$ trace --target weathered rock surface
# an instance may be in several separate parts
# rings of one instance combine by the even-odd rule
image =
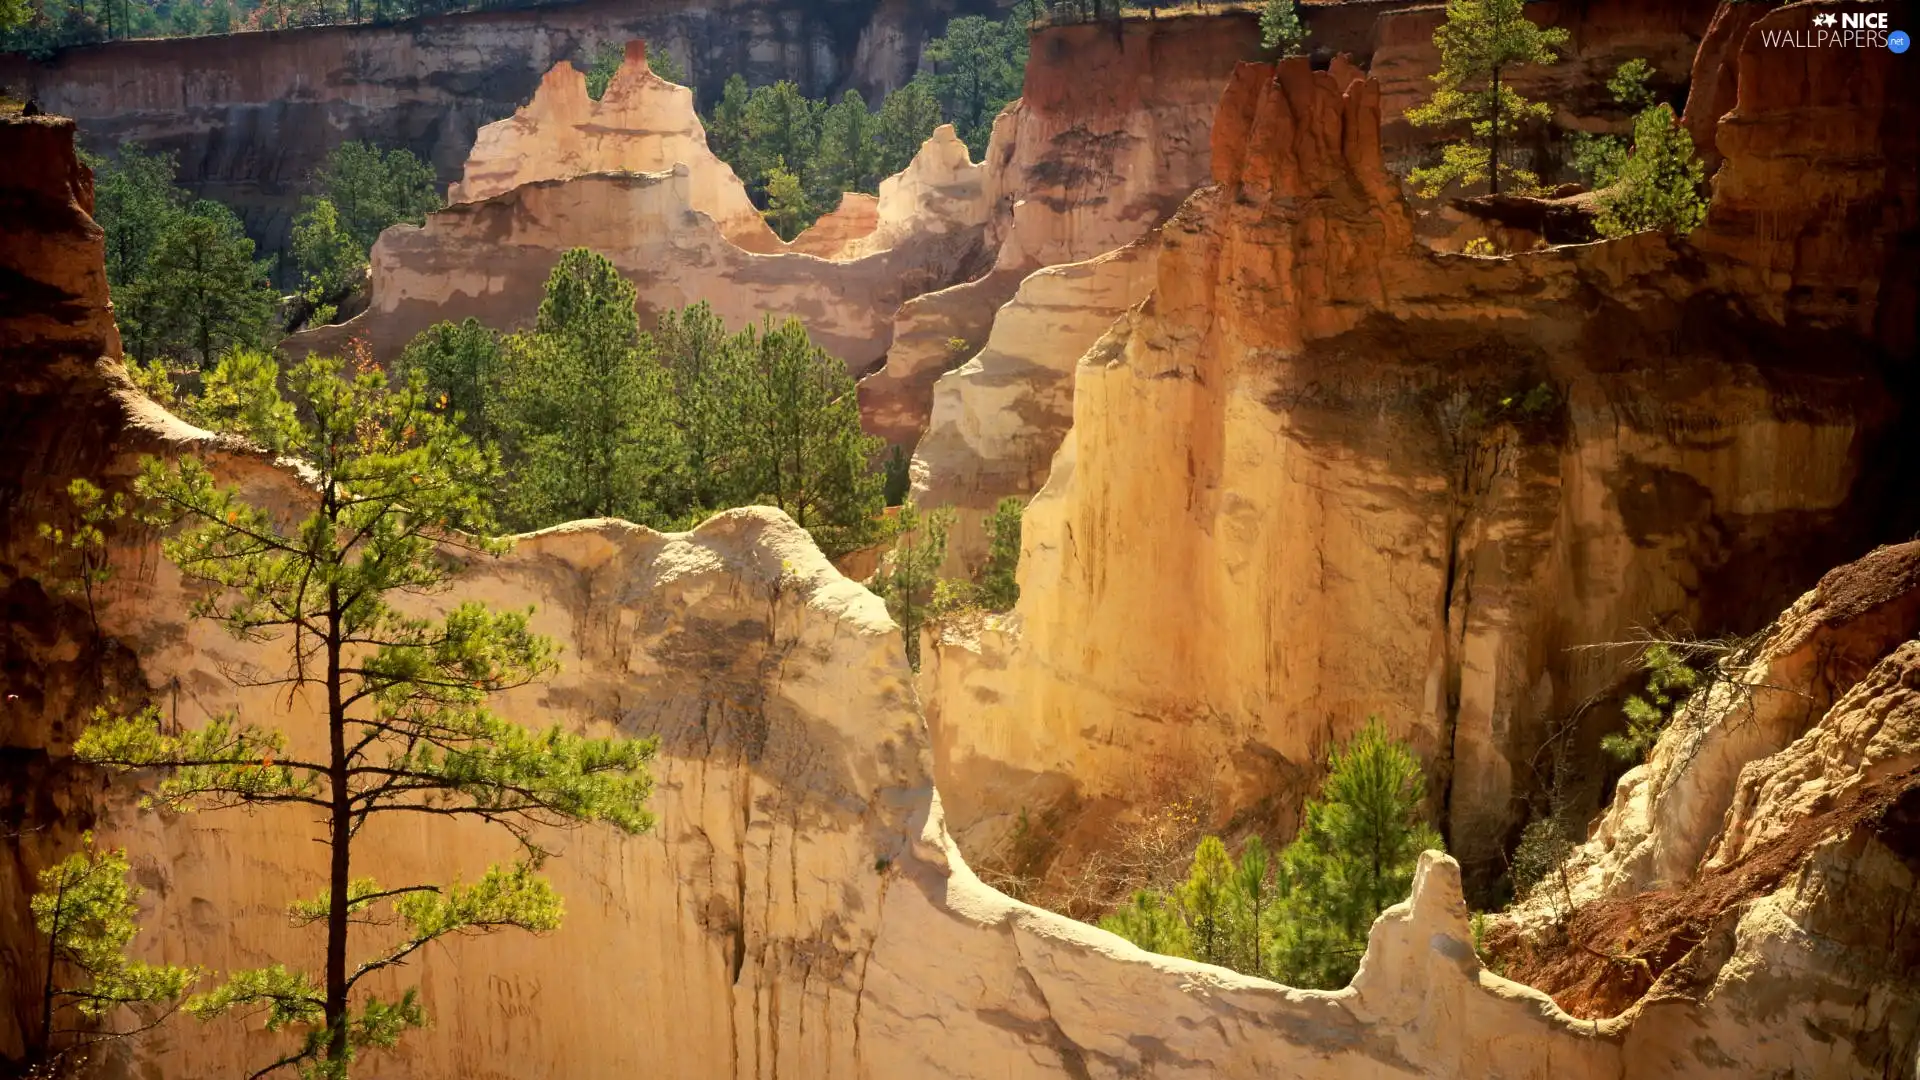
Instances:
[[[286,346],[299,352],[338,351],[353,337],[369,341],[378,357],[390,358],[420,331],[438,321],[472,316],[502,331],[532,323],[547,275],[565,251],[582,245],[608,256],[637,287],[636,304],[645,316],[705,300],[735,329],[771,316],[802,318],[815,341],[859,371],[877,362],[888,350],[894,314],[902,301],[971,274],[984,260],[985,209],[981,176],[948,126],[937,130],[906,170],[882,185],[873,232],[841,244],[830,260],[788,249],[762,224],[730,169],[707,153],[685,91],[657,80],[636,53],[616,76],[614,108],[574,122],[512,122],[486,143],[475,171],[474,193],[490,191],[519,177],[503,161],[535,161],[552,154],[583,168],[619,163],[623,170],[532,180],[431,213],[424,227],[396,226],[383,233],[373,251],[369,311],[347,322],[294,335]],[[535,120],[565,111],[581,77],[563,66],[552,74],[553,94],[530,113]],[[745,249],[734,238],[771,249],[768,255]],[[542,165],[521,172],[567,172]]]
[[[722,514],[691,534],[663,535],[616,521],[582,522],[523,538],[512,555],[470,566],[443,601],[537,606],[536,628],[561,642],[567,666],[552,682],[509,695],[508,714],[661,736],[654,833],[630,840],[591,830],[542,838],[564,854],[549,866],[569,906],[557,934],[465,940],[408,968],[434,1021],[377,1066],[422,1079],[506,1080],[536,1071],[571,1077],[1206,1077],[1501,1076],[1541,1080],[1610,1080],[1621,1075],[1619,1030],[1571,1021],[1542,996],[1479,970],[1453,861],[1425,856],[1410,900],[1383,915],[1355,986],[1337,993],[1295,991],[1139,950],[1107,934],[1013,901],[981,885],[947,840],[907,668],[881,601],[834,572],[798,527],[774,510]],[[319,736],[314,701],[229,682],[230,665],[270,656],[184,615],[183,584],[144,529],[116,529],[100,621],[116,662],[85,671],[92,633],[73,601],[49,595],[35,522],[59,510],[72,474],[123,485],[139,453],[197,453],[252,500],[289,509],[305,497],[290,473],[181,423],[129,392],[107,325],[98,233],[85,218],[86,172],[44,134],[64,126],[0,124],[0,211],[25,203],[48,212],[41,229],[4,233],[0,265],[52,305],[5,311],[0,341],[41,346],[3,354],[4,407],[32,420],[0,434],[0,587],[7,597],[0,794],[12,857],[0,861],[0,945],[11,973],[36,954],[23,909],[32,872],[63,855],[82,826],[131,851],[147,897],[142,956],[224,967],[310,959],[311,939],[287,927],[283,904],[318,885],[321,854],[299,813],[161,814],[136,810],[137,783],[90,774],[65,755],[106,670],[119,678],[117,708],[151,697],[187,725],[232,706],[289,729],[296,745]],[[227,1076],[266,1058],[281,1041],[235,1021],[204,1028],[177,1024],[109,1052],[113,1075]],[[356,872],[411,879],[474,873],[510,847],[482,831],[373,826],[356,849]],[[0,1053],[17,1060],[34,987],[8,979]],[[53,169],[21,177],[22,149],[58,150]]]
[[[485,201],[532,182],[565,179],[592,173],[655,172],[683,163],[689,168],[690,207],[712,218],[726,238],[748,252],[771,253],[786,248],[753,206],[733,169],[712,154],[690,90],[657,77],[647,65],[645,42],[627,42],[625,59],[598,102],[588,96],[585,74],[568,62],[557,63],[542,79],[530,102],[511,116],[481,129],[465,164],[462,179],[447,190],[449,204]]]
[[[717,98],[725,78],[738,71],[756,85],[790,78],[816,98],[856,87],[872,102],[913,76],[922,46],[954,14],[995,13],[994,0],[677,0],[634,5],[616,0],[586,0],[540,8],[499,10],[423,18],[382,26],[332,27],[202,38],[121,42],[66,51],[43,65],[18,56],[0,56],[0,86],[32,92],[49,112],[77,118],[84,144],[102,153],[127,140],[178,154],[182,182],[198,195],[234,206],[265,254],[282,254],[310,172],[341,142],[357,139],[408,149],[433,164],[444,182],[456,181],[479,128],[524,105],[553,64],[571,59],[584,67],[600,43],[643,39],[673,53],[706,100]]]
[[[885,368],[862,381],[862,419],[870,432],[911,450],[927,426],[934,382],[984,347],[996,313],[1028,274],[1045,266],[1083,261],[1131,243],[1165,219],[1209,175],[1209,132],[1216,103],[1234,63],[1258,52],[1258,29],[1251,15],[1125,20],[1117,36],[1111,26],[1074,25],[1048,28],[1034,34],[1022,97],[997,118],[984,164],[990,218],[988,244],[997,257],[991,274],[918,299],[900,310]]]
[[[922,680],[951,822],[966,851],[988,855],[1020,812],[1063,811],[1063,837],[1205,791],[1221,817],[1253,807],[1283,835],[1329,744],[1377,713],[1430,764],[1435,811],[1468,869],[1493,873],[1546,726],[1623,676],[1615,663],[1567,646],[1627,638],[1634,626],[1685,624],[1702,633],[1756,626],[1819,572],[1890,529],[1886,501],[1916,450],[1901,387],[1881,381],[1904,347],[1865,319],[1840,320],[1839,271],[1798,291],[1789,275],[1754,270],[1849,251],[1854,295],[1907,295],[1896,247],[1914,227],[1914,199],[1834,200],[1832,191],[1901,190],[1915,169],[1910,141],[1796,137],[1791,119],[1886,89],[1857,130],[1906,131],[1910,78],[1891,55],[1808,60],[1808,78],[1757,86],[1772,59],[1743,56],[1738,107],[1722,125],[1723,175],[1801,171],[1801,183],[1754,186],[1767,216],[1721,202],[1691,245],[1649,236],[1496,260],[1436,255],[1414,245],[1409,214],[1380,158],[1381,88],[1288,64],[1240,69],[1213,128],[1215,188],[1199,192],[1163,230],[1156,291],[1077,365],[1072,429],[1026,519],[1020,602],[1014,617],[939,643]],[[1793,7],[1768,18],[1806,20],[1816,8]],[[1766,220],[1801,222],[1796,232],[1765,229]],[[1800,235],[1835,239],[1803,253]]]
[[[1902,1076],[1920,1062],[1920,943],[1911,931],[1911,896],[1920,883],[1920,641],[1920,543],[1881,549],[1824,577],[1677,716],[1648,761],[1622,778],[1608,811],[1584,846],[1491,936],[1510,970],[1539,980],[1581,1016],[1626,1013],[1628,1062],[1704,1076],[1799,1075]]]
[[[953,507],[958,515],[949,533],[945,576],[969,577],[987,551],[983,519],[1003,497],[1030,498],[1046,482],[1055,453],[1072,424],[1073,367],[1124,311],[1148,297],[1156,278],[1158,236],[1151,234],[1127,246],[1087,261],[1046,268],[1026,277],[1011,300],[998,311],[983,349],[935,384],[931,422],[913,457],[913,497],[921,507]]]

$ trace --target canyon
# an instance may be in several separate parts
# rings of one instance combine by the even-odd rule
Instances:
[[[662,738],[651,835],[556,834],[568,922],[552,937],[473,941],[412,968],[435,1021],[389,1059],[406,1076],[726,1076],[1881,1077],[1920,1069],[1920,961],[1910,903],[1920,879],[1920,561],[1914,366],[1920,191],[1912,67],[1890,53],[1764,49],[1760,35],[1839,7],[1605,1],[1529,9],[1574,31],[1569,60],[1524,76],[1566,128],[1619,130],[1603,83],[1620,58],[1648,57],[1715,171],[1702,228],[1478,257],[1437,249],[1439,209],[1409,203],[1396,174],[1432,144],[1398,119],[1432,70],[1435,12],[1369,4],[1309,5],[1316,55],[1264,63],[1243,13],[1038,30],[1023,97],[1002,114],[980,163],[943,128],[905,171],[784,245],[758,220],[732,172],[710,154],[689,92],[651,74],[637,45],[600,103],[562,56],[458,153],[449,208],[381,236],[365,315],[289,339],[290,352],[334,352],[358,336],[384,357],[443,317],[523,325],[558,254],[591,243],[637,282],[643,314],[706,298],[733,324],[793,313],[857,373],[867,428],[910,451],[913,497],[959,511],[945,570],[961,575],[985,555],[982,517],[1003,497],[1026,502],[1016,607],[929,628],[915,673],[880,599],[832,567],[779,511],[734,509],[682,535],[593,520],[522,537],[510,555],[472,563],[447,598],[533,608],[566,657],[555,680],[508,694],[506,714]],[[302,816],[275,811],[178,817],[139,810],[140,784],[76,764],[69,747],[94,706],[154,699],[189,724],[236,706],[311,732],[316,702],[236,688],[223,674],[260,654],[199,621],[151,529],[119,525],[97,619],[61,589],[36,525],[59,515],[70,476],[124,488],[141,455],[197,455],[259,503],[292,508],[308,496],[288,469],[164,413],[126,380],[72,122],[35,117],[0,123],[0,442],[0,680],[5,682],[0,904],[22,912],[33,876],[90,830],[130,851],[148,896],[147,956],[226,967],[305,955],[280,906],[321,879]],[[1086,902],[1131,831],[1176,804],[1226,835],[1288,838],[1333,746],[1375,715],[1419,757],[1449,854],[1423,855],[1411,897],[1376,921],[1360,973],[1344,991],[1303,991],[1148,952],[1052,910]],[[1619,775],[1599,754],[1648,632],[1719,641],[1726,657],[1642,764]],[[179,1024],[110,1053],[102,1075],[228,1075],[274,1049],[261,1031]],[[1552,786],[1582,830],[1553,887],[1480,921],[1514,841]],[[368,864],[472,875],[498,845],[421,826],[371,836]],[[38,987],[7,982],[0,1059],[19,1056]],[[38,944],[20,917],[0,922],[0,960],[22,971]]]

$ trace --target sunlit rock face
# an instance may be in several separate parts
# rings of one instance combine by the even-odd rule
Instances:
[[[1251,15],[1128,20],[1120,27],[1083,25],[1050,27],[1034,34],[1022,97],[997,118],[983,165],[989,209],[988,244],[996,255],[990,274],[915,299],[900,308],[884,368],[862,381],[862,418],[869,431],[910,452],[929,423],[933,383],[984,348],[1000,307],[1013,299],[1025,276],[1043,267],[1092,259],[1145,236],[1208,178],[1211,124],[1218,99],[1235,62],[1258,53],[1258,29]]]
[[[673,536],[614,521],[579,522],[521,538],[512,554],[470,562],[446,593],[416,602],[535,607],[534,626],[561,645],[563,672],[500,701],[506,715],[588,731],[660,735],[654,832],[631,840],[591,829],[540,837],[568,911],[560,932],[466,940],[423,955],[395,978],[420,985],[433,1025],[363,1065],[426,1080],[559,1076],[807,1077],[1371,1077],[1384,1065],[1412,1076],[1604,1080],[1621,1075],[1619,1031],[1569,1019],[1539,994],[1478,970],[1456,864],[1437,853],[1424,857],[1411,899],[1382,916],[1355,986],[1336,993],[1294,991],[1182,960],[1147,955],[1106,933],[1011,900],[979,883],[948,840],[909,673],[881,601],[834,571],[797,526],[774,510],[747,508]],[[81,474],[122,490],[142,454],[197,454],[255,504],[293,515],[310,496],[290,470],[175,419],[130,389],[112,335],[87,175],[72,157],[66,124],[0,124],[0,212],[8,216],[0,263],[31,303],[0,311],[8,423],[0,436],[0,585],[10,602],[0,631],[6,755],[0,758],[0,796],[13,856],[0,864],[0,950],[15,973],[39,954],[24,911],[33,873],[70,851],[83,827],[130,851],[145,898],[139,956],[227,969],[275,960],[310,965],[315,941],[286,925],[285,902],[318,891],[324,856],[302,814],[269,810],[175,816],[137,808],[141,778],[111,778],[75,764],[67,754],[92,705],[155,702],[185,725],[230,708],[288,730],[295,750],[322,737],[317,701],[231,681],[235,669],[277,662],[273,643],[244,642],[186,616],[187,590],[147,529],[117,526],[109,539],[115,574],[98,598],[98,626],[57,586],[34,523],[60,511],[66,479]],[[286,1042],[239,1021],[191,1027],[183,1020],[103,1055],[102,1075],[221,1076],[253,1069]],[[355,850],[354,872],[397,881],[468,876],[512,851],[504,836],[414,823],[370,826]],[[0,1055],[17,1060],[38,998],[30,979],[6,980]]]
[[[661,80],[647,68],[643,45],[636,42],[599,103],[586,97],[583,77],[568,64],[555,67],[532,102],[513,117],[485,129],[450,206],[429,216],[424,227],[394,226],[373,246],[369,310],[353,320],[293,335],[286,347],[299,353],[341,351],[354,339],[366,340],[382,360],[391,360],[412,337],[436,322],[472,317],[503,331],[531,325],[548,273],[568,249],[585,246],[608,257],[637,288],[636,304],[644,317],[705,300],[734,329],[788,316],[802,319],[814,340],[859,372],[879,361],[889,349],[894,313],[904,300],[976,273],[986,259],[987,202],[983,175],[948,126],[937,129],[902,173],[883,182],[878,199],[853,205],[788,246],[767,228],[732,169],[711,154],[688,90]]]
[[[567,179],[585,174],[658,171],[678,163],[688,166],[690,207],[712,218],[725,237],[744,250],[765,253],[781,250],[784,246],[761,217],[732,168],[712,154],[690,90],[659,78],[647,66],[645,42],[628,42],[625,59],[598,102],[589,97],[584,74],[570,64],[557,64],[542,80],[531,101],[508,118],[482,128],[464,166],[462,179],[448,189],[449,204],[485,201],[532,182]]]
[[[291,224],[312,172],[336,145],[354,139],[408,149],[433,164],[443,183],[458,181],[479,129],[524,105],[554,64],[570,60],[584,67],[597,47],[639,38],[673,54],[707,102],[717,99],[724,81],[737,71],[757,86],[788,78],[816,98],[857,88],[876,109],[882,96],[914,76],[923,46],[956,14],[998,14],[994,0],[655,0],[639,5],[614,0],[427,17],[390,24],[128,42],[68,50],[44,64],[21,57],[0,57],[0,85],[40,99],[49,112],[78,119],[83,145],[102,153],[127,140],[177,153],[185,187],[236,208],[265,254],[286,255]]]
[[[1240,69],[1213,124],[1215,180],[1161,229],[1155,289],[1077,362],[1071,429],[1026,515],[1020,604],[1011,617],[952,634],[935,647],[922,681],[954,834],[971,854],[996,855],[1019,815],[1056,814],[1063,876],[1149,811],[1203,792],[1221,824],[1253,807],[1286,834],[1329,746],[1377,714],[1429,763],[1431,807],[1471,875],[1497,875],[1547,727],[1625,676],[1619,658],[1569,646],[1631,639],[1637,626],[1685,625],[1702,634],[1759,625],[1824,568],[1901,527],[1895,490],[1916,452],[1900,365],[1911,350],[1880,311],[1910,311],[1912,278],[1895,256],[1916,202],[1885,195],[1912,183],[1912,144],[1863,134],[1901,129],[1910,85],[1890,53],[1849,76],[1814,54],[1761,58],[1749,36],[1736,106],[1719,125],[1724,163],[1709,224],[1685,243],[1653,235],[1497,260],[1435,255],[1414,244],[1409,213],[1381,159],[1379,84],[1294,63]],[[1788,116],[1820,117],[1869,96],[1879,104],[1856,123],[1795,140]],[[1589,761],[1577,798],[1597,807],[1601,769]],[[1810,266],[1804,287],[1764,267]],[[1839,287],[1838,253],[1849,253],[1852,286]],[[1802,174],[1797,185],[1761,183],[1776,170]],[[1765,78],[1781,62],[1805,77]]]

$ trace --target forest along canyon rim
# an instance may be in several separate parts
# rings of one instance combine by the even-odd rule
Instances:
[[[1914,68],[1894,47],[1790,48],[1886,4],[1261,3],[1230,11],[783,2],[435,11],[386,6],[65,7],[55,0],[2,26],[0,302],[0,836],[1,1072],[84,1077],[250,1075],[279,1060],[360,1076],[1265,1077],[1886,1077],[1920,1069],[1920,936],[1906,931],[1920,867],[1920,509],[1905,491],[1917,461]]]

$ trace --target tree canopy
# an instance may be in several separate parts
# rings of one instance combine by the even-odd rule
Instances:
[[[1445,147],[1439,163],[1415,170],[1408,180],[1417,191],[1431,197],[1453,184],[1468,188],[1485,182],[1494,194],[1505,188],[1531,188],[1538,183],[1534,174],[1513,164],[1505,152],[1523,122],[1550,118],[1551,107],[1529,101],[1517,94],[1503,77],[1518,66],[1554,63],[1569,37],[1564,29],[1539,27],[1525,17],[1525,0],[1448,0],[1445,21],[1433,36],[1441,55],[1441,68],[1432,78],[1436,89],[1428,102],[1406,112],[1410,122],[1421,127],[1446,127],[1458,132],[1462,140]]]

